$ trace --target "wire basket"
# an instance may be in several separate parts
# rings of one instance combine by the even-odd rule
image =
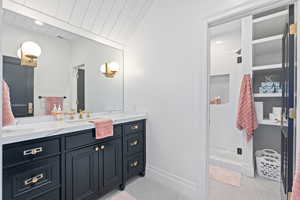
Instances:
[[[281,166],[280,168],[281,157],[279,153],[272,149],[264,149],[256,152],[256,158],[257,172],[259,176],[275,181],[280,181],[280,174]]]

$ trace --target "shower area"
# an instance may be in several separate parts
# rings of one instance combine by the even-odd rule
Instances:
[[[243,159],[243,136],[236,127],[236,118],[240,84],[243,76],[243,71],[241,51],[242,45],[242,27],[241,20],[237,20],[210,28],[210,77],[210,100],[209,104],[210,116],[210,160],[211,164],[227,168],[241,172]]]

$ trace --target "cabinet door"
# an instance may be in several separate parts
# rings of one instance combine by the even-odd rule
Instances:
[[[122,149],[121,151],[122,145],[121,138],[108,142],[102,144],[101,149],[103,149],[103,180],[104,192],[106,192],[110,190],[119,186],[122,182]]]
[[[71,152],[66,154],[66,200],[85,200],[97,197],[99,194],[99,151],[98,147],[92,146],[93,147],[88,147]]]

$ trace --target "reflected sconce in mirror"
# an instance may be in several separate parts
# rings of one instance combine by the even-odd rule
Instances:
[[[113,78],[120,69],[120,65],[116,62],[108,62],[104,63],[102,66],[101,64],[101,70],[100,68],[102,75],[103,73],[106,77],[110,78]]]
[[[36,43],[31,41],[27,41],[23,43],[22,44],[20,48],[19,48],[17,52],[17,56],[21,59],[21,65],[24,66],[37,67],[37,60],[38,58],[41,54],[41,50],[40,46]]]

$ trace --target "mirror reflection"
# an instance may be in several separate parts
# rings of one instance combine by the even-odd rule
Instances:
[[[4,25],[2,34],[3,72],[3,78],[9,86],[12,109],[15,117],[22,117],[48,115],[56,111],[77,112],[84,110],[88,112],[96,112],[119,111],[123,111],[123,51],[96,42],[42,23],[9,11],[4,11],[3,21]]]

